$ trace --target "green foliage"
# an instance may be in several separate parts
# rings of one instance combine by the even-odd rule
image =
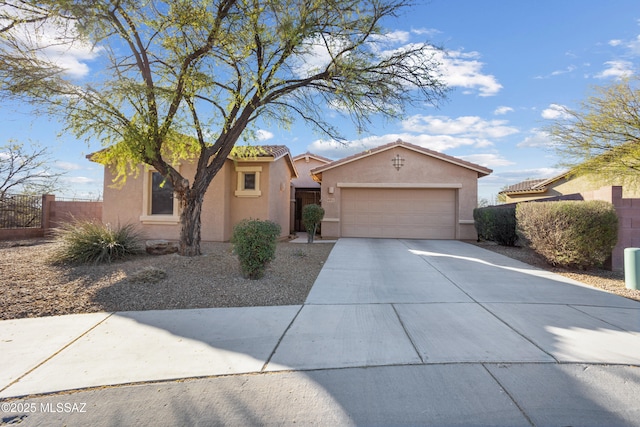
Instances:
[[[52,263],[71,263],[75,264],[86,263],[107,263],[143,252],[140,233],[132,223],[114,228],[95,221],[77,221],[66,225],[56,231],[56,239],[60,242],[60,246],[53,254],[51,259]]]
[[[234,228],[231,242],[234,244],[234,252],[238,255],[242,272],[245,277],[253,280],[261,278],[264,274],[267,264],[275,258],[276,243],[281,231],[280,225],[268,220],[264,221],[252,219],[246,219],[238,223]]]
[[[552,265],[581,268],[582,269],[602,265],[610,255],[617,241],[618,221],[614,206],[610,203],[602,201],[558,201],[550,202],[522,203],[517,206],[516,214],[519,234],[530,247],[545,258]]]
[[[302,221],[308,235],[308,242],[312,243],[314,239],[318,225],[324,216],[325,212],[323,208],[316,204],[308,204],[303,207],[302,212]]]
[[[564,166],[571,168],[571,174],[578,176],[590,176],[601,184],[606,183],[614,185],[636,185],[640,171],[640,90],[638,77],[614,81],[611,85],[594,87],[591,95],[581,103],[579,110],[573,110],[563,107],[562,114],[546,129],[556,144],[557,150]]]
[[[516,231],[516,210],[515,206],[492,206],[491,207],[475,208],[473,214],[475,226],[478,234],[478,239],[483,239],[496,242],[504,246],[514,246],[518,239]]]

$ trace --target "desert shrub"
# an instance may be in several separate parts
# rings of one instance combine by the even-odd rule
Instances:
[[[59,247],[54,251],[50,261],[54,263],[107,263],[143,252],[141,241],[142,235],[132,223],[114,228],[109,225],[105,225],[99,222],[83,220],[69,223],[56,231],[54,236],[60,243]]]
[[[308,242],[312,243],[317,230],[318,225],[324,216],[325,212],[323,208],[316,204],[308,204],[303,207],[302,212],[302,221],[308,235]]]
[[[152,284],[157,283],[163,280],[166,276],[166,272],[159,268],[153,266],[149,266],[141,269],[135,272],[128,277],[128,280],[133,283],[143,283]]]
[[[523,203],[519,204],[516,212],[518,232],[524,241],[535,251],[540,254],[552,265],[585,269],[590,267],[602,265],[610,255],[617,241],[618,221],[614,206],[610,203],[602,201],[558,201],[552,202]]]
[[[518,239],[516,228],[516,207],[511,206],[494,206],[474,209],[473,213],[475,226],[478,234],[478,238],[497,242],[501,245],[506,246],[514,246]]]
[[[238,255],[242,272],[244,276],[252,280],[261,278],[268,263],[275,258],[276,245],[277,239],[281,231],[280,225],[270,221],[265,221],[250,219],[246,219],[238,223],[234,228],[232,238],[232,242],[234,246],[234,252]]]

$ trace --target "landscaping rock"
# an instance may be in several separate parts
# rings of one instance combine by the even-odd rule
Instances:
[[[146,253],[153,255],[161,255],[170,254],[178,252],[179,244],[176,242],[165,240],[149,240],[145,242]]]

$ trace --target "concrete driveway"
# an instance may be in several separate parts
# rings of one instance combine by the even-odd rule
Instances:
[[[162,425],[191,424],[259,425],[266,424],[377,425],[640,425],[640,304],[535,268],[492,252],[458,241],[339,239],[303,306],[104,313],[0,322],[0,397],[46,409],[59,402],[86,403],[92,409],[81,414],[39,411],[14,415],[27,425],[47,424],[94,425],[140,422]],[[139,384],[58,395],[13,398],[35,394],[130,383]],[[183,378],[198,378],[181,382],[170,381]]]

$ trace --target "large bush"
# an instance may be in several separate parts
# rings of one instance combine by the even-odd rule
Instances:
[[[308,243],[312,243],[317,230],[318,225],[324,216],[325,212],[323,208],[316,204],[308,204],[303,207],[302,212],[302,221],[308,235]]]
[[[114,228],[96,221],[89,221],[85,220],[68,223],[55,232],[55,238],[60,242],[60,246],[55,250],[51,258],[52,263],[107,263],[143,252],[143,247],[141,241],[142,235],[132,223]]]
[[[252,280],[261,278],[264,274],[267,264],[275,258],[276,244],[281,231],[280,225],[270,221],[264,221],[252,219],[245,219],[236,225],[233,231],[232,242],[234,245],[234,252],[238,255],[242,272],[244,276]]]
[[[610,203],[602,201],[557,201],[550,202],[522,203],[518,205],[516,214],[519,234],[533,250],[542,255],[550,264],[568,267],[585,268],[602,265],[610,255],[617,241],[618,221],[614,206]]]
[[[516,219],[515,206],[512,205],[508,206],[494,206],[474,209],[473,213],[475,226],[478,234],[478,238],[496,242],[505,246],[514,246],[518,239],[516,228]]]

